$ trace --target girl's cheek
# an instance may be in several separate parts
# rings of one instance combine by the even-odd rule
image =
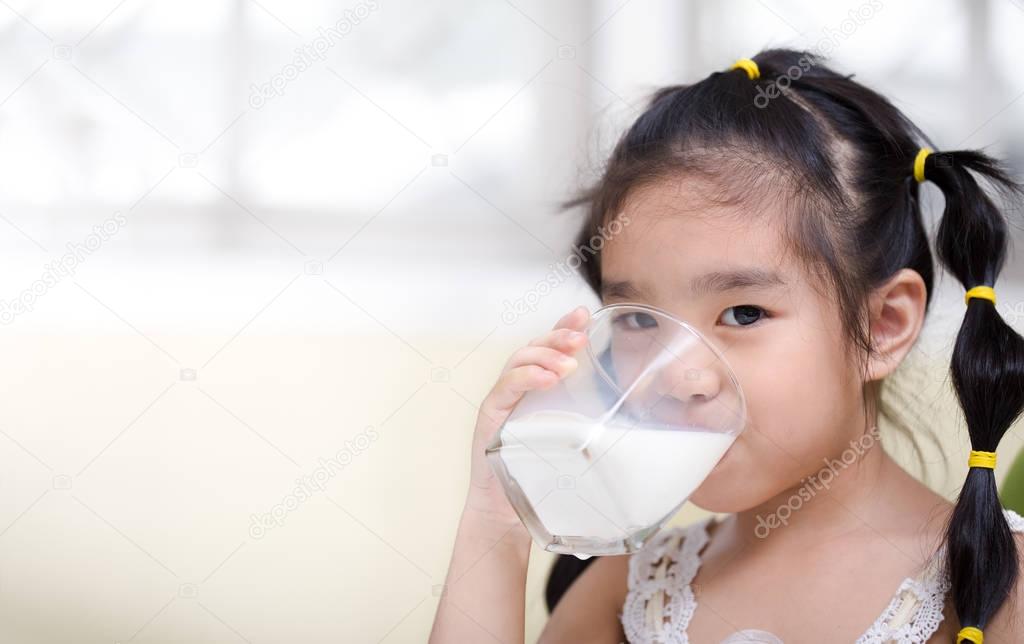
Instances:
[[[815,374],[814,356],[775,350],[765,352],[756,360],[745,360],[752,355],[744,355],[744,360],[735,369],[746,400],[747,424],[734,445],[722,460],[700,496],[721,506],[753,507],[798,484],[805,471],[820,463],[819,456],[828,453],[833,440],[830,436],[837,409],[837,390],[834,384],[823,380],[823,374]],[[743,489],[734,489],[731,482],[739,479],[745,482]],[[729,498],[729,494],[737,494],[738,498]]]
[[[694,502],[703,507],[729,508],[733,511],[753,507],[797,485],[823,463],[821,459],[841,449],[845,420],[856,416],[856,398],[843,383],[846,365],[829,327],[816,317],[816,324],[810,324],[801,316],[793,315],[771,326],[772,333],[736,337],[724,354],[738,380],[746,401],[747,423],[744,431],[693,497]],[[743,481],[742,487],[734,484],[739,480]]]

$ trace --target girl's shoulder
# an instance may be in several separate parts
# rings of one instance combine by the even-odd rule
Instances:
[[[1004,514],[1012,531],[1017,532],[1024,532],[1024,516],[1009,508],[1004,508]],[[1018,541],[1021,539],[1018,536]]]
[[[545,644],[549,642],[584,641],[595,644],[618,644],[624,637],[618,615],[627,594],[626,584],[628,557],[613,555],[596,557],[571,584],[554,607],[539,639],[537,644]]]

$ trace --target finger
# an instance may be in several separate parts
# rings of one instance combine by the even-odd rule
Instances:
[[[568,354],[553,348],[544,346],[527,346],[521,348],[512,354],[506,366],[505,371],[524,365],[535,364],[555,373],[564,378],[573,369],[577,366],[577,360]]]
[[[579,330],[583,328],[590,317],[589,310],[584,306],[580,305],[565,315],[554,325],[553,329],[568,328]]]
[[[484,406],[489,408],[492,413],[506,413],[512,409],[526,391],[551,387],[559,381],[559,375],[538,365],[524,365],[510,370],[501,376],[491,393],[484,402]]]
[[[527,346],[542,346],[551,348],[565,353],[572,354],[579,350],[586,342],[586,334],[581,331],[570,328],[562,328],[548,332],[529,342]]]

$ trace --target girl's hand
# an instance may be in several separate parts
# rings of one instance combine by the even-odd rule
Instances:
[[[491,523],[511,527],[519,524],[519,519],[485,456],[484,450],[493,440],[498,429],[527,390],[551,388],[575,369],[578,363],[573,355],[587,343],[584,331],[591,315],[585,306],[580,306],[563,316],[550,331],[514,352],[504,367],[498,380],[481,404],[473,437],[470,486],[465,508]]]

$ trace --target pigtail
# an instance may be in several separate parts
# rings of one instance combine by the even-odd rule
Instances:
[[[1024,408],[1024,339],[1003,320],[995,305],[994,285],[1003,265],[1007,243],[1007,225],[1003,214],[975,179],[976,174],[1007,195],[1019,196],[1020,188],[988,155],[973,151],[933,153],[925,148],[920,151],[913,164],[915,179],[933,181],[944,194],[945,207],[937,233],[936,250],[940,260],[967,290],[965,316],[956,339],[950,368],[954,389],[963,410],[972,449],[967,477],[946,527],[947,560],[953,603],[962,627],[956,641],[982,644],[983,629],[1007,598],[1018,577],[1018,557],[1016,543],[999,500],[994,472],[996,449],[1006,431]]]

